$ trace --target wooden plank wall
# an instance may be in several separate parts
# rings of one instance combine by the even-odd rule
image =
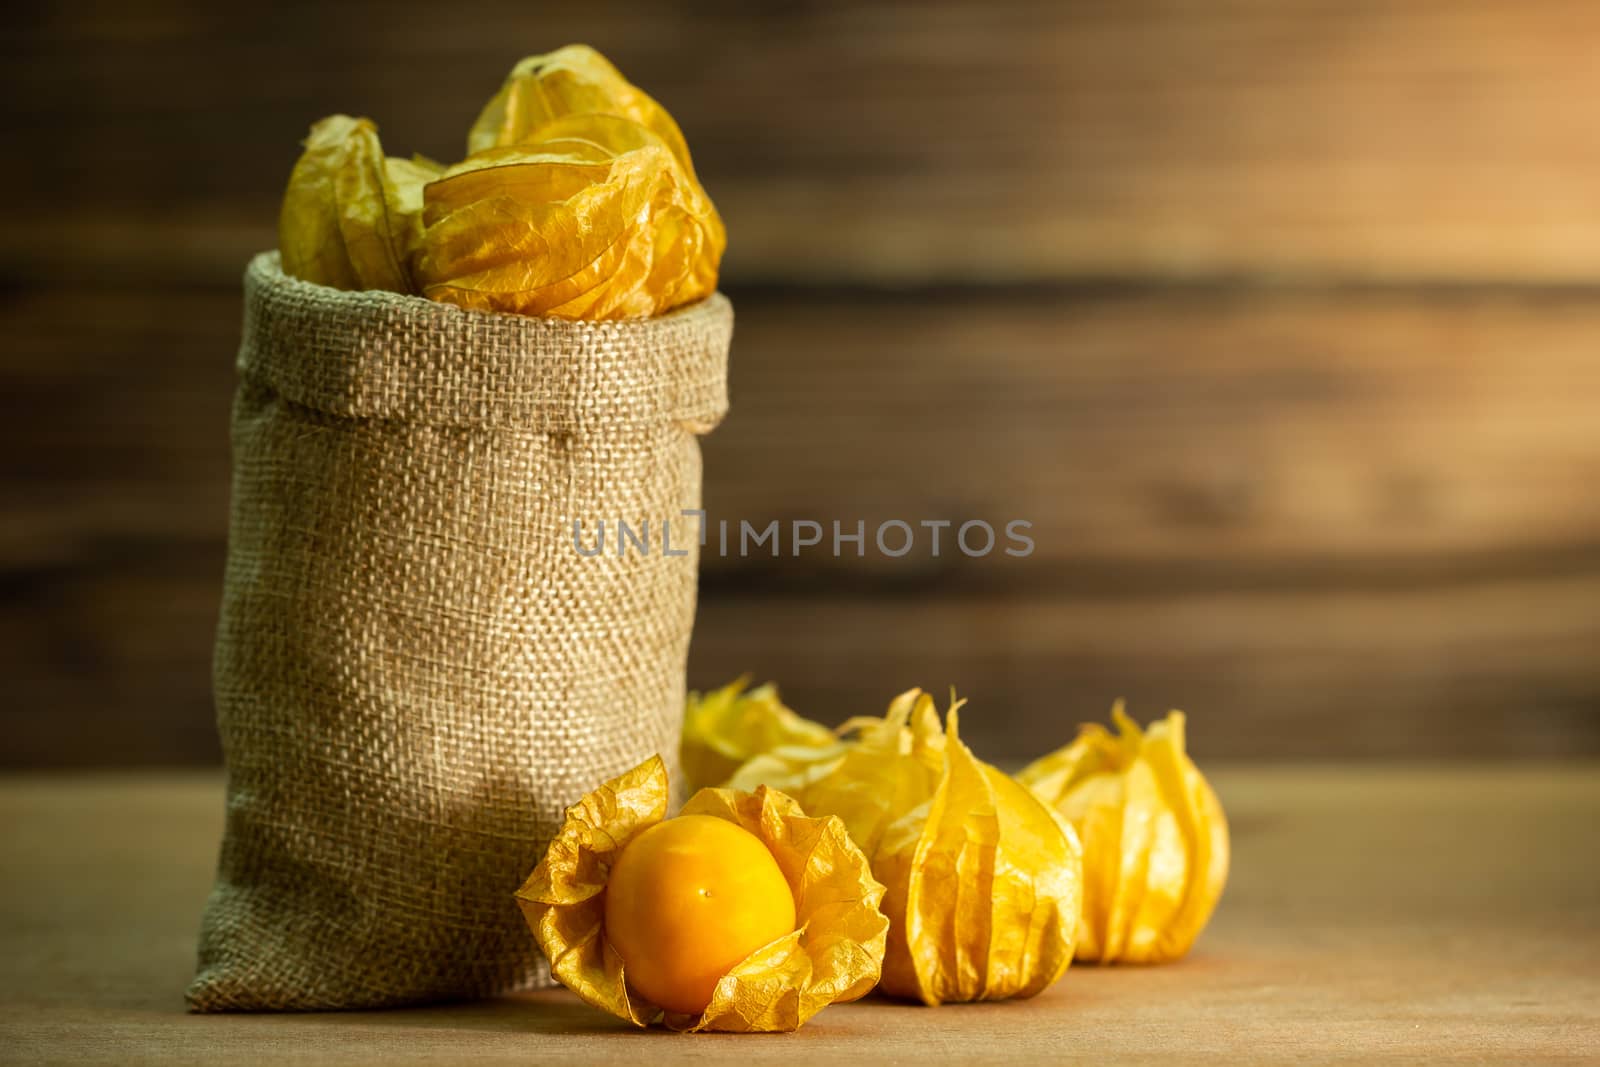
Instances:
[[[0,667],[8,765],[189,762],[215,759],[207,678],[227,515],[226,421],[243,261],[272,242],[277,197],[309,121],[338,109],[375,117],[391,150],[452,158],[476,109],[517,56],[576,39],[594,42],[678,115],[733,236],[724,278],[738,308],[732,416],[705,444],[709,513],[736,521],[1030,520],[1037,550],[1027,559],[933,554],[707,559],[690,682],[706,687],[745,671],[779,680],[797,708],[826,719],[871,711],[912,683],[971,695],[967,732],[994,759],[1020,759],[1061,741],[1121,693],[1142,713],[1188,708],[1194,749],[1211,757],[1539,758],[1600,753],[1600,120],[1600,7],[1578,0],[1104,2],[699,4],[283,3],[253,10],[169,0],[41,6],[14,14],[0,33],[8,166],[1,171],[0,360]]]

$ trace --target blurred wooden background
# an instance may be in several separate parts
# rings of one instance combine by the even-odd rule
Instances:
[[[1581,0],[862,3],[731,4],[285,3],[256,7],[142,0],[29,6],[0,28],[8,216],[0,232],[0,488],[0,671],[7,765],[197,762],[216,759],[207,676],[225,539],[228,411],[244,261],[273,242],[277,199],[309,122],[334,110],[375,117],[390,151],[455,158],[475,112],[518,56],[581,39],[598,46],[677,115],[732,232],[724,279],[738,309],[732,417],[706,442],[707,506],[714,518],[1033,521],[1034,556],[707,560],[690,683],[709,687],[745,670],[778,680],[799,709],[826,720],[877,710],[899,688],[956,686],[973,700],[965,732],[993,759],[1034,755],[1125,694],[1140,717],[1184,706],[1197,753],[1241,757],[1537,757],[1600,754],[1600,6]]]

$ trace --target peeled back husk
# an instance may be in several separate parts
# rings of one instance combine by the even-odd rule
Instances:
[[[705,788],[692,797],[681,814],[703,814],[728,819],[761,839],[777,862],[795,897],[797,929],[746,958],[720,981],[707,1008],[698,1019],[667,1020],[678,1029],[742,1032],[795,1030],[829,1003],[853,1001],[867,994],[879,983],[889,922],[880,909],[884,888],[871,874],[869,863],[837,819],[808,816],[791,797],[761,786],[752,792]]]
[[[838,819],[808,817],[790,797],[765,787],[749,793],[725,789],[701,790],[681,812],[729,819],[760,839],[769,850],[795,896],[796,930],[757,950],[721,978],[705,1011],[698,1016],[668,1014],[630,988],[622,959],[607,939],[604,920],[607,879],[616,859],[633,839],[666,817],[669,787],[665,765],[658,755],[596,788],[567,810],[564,825],[515,897],[556,979],[592,1005],[641,1027],[657,1021],[677,1030],[746,1032],[795,1030],[829,1003],[855,999],[873,989],[880,975],[888,922],[878,907],[884,891]]]
[[[1185,716],[1174,711],[1142,732],[1118,702],[1111,715],[1120,732],[1115,736],[1097,724],[1085,726],[1076,741],[1028,766],[1017,778],[1074,824],[1084,844],[1084,915],[1078,936],[1077,959],[1104,962],[1164,962],[1186,955],[1210,917],[1226,884],[1230,849],[1227,822],[1216,794],[1185,751]]]

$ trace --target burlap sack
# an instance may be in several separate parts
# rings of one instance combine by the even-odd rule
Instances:
[[[631,323],[573,323],[473,312],[396,294],[339,292],[287,278],[269,253],[250,264],[232,431],[234,472],[230,542],[214,669],[217,715],[228,771],[226,832],[188,1000],[194,1011],[361,1008],[490,995],[541,984],[548,974],[512,899],[571,803],[600,782],[656,752],[674,762],[695,596],[699,521],[679,514],[700,504],[698,438],[724,414],[732,307],[720,296],[653,320]],[[616,551],[615,522],[649,526],[649,551]],[[581,521],[586,552],[605,522],[605,554],[579,553],[572,522]],[[671,555],[661,545],[662,522],[671,523]]]

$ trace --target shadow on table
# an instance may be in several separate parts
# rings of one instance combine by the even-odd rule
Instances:
[[[289,1021],[310,1026],[330,1026],[346,1031],[358,1029],[391,1030],[462,1031],[578,1035],[625,1034],[645,1032],[596,1010],[564,990],[549,990],[488,1000],[405,1007],[368,1011],[338,1011],[299,1013],[258,1013],[193,1016],[198,1019],[257,1020]]]
[[[281,1026],[287,1023],[338,1029],[345,1034],[367,1028],[391,1037],[395,1031],[464,1032],[579,1036],[659,1035],[659,1028],[639,1029],[593,1008],[566,990],[553,989],[490,1000],[353,1012],[261,1013],[191,1016],[198,1019],[250,1020],[247,1024]],[[889,1015],[898,1018],[924,1017],[929,1010],[922,1004],[873,993],[857,1003],[869,1006],[877,1021],[869,1030],[879,1029]],[[1008,1015],[1025,1011],[1025,1001],[1007,1001],[968,1005],[950,1005],[947,1009],[956,1014]],[[828,1016],[829,1029],[846,1033],[853,1029],[837,1010]],[[1061,993],[1059,986],[1046,994],[1053,999]]]

